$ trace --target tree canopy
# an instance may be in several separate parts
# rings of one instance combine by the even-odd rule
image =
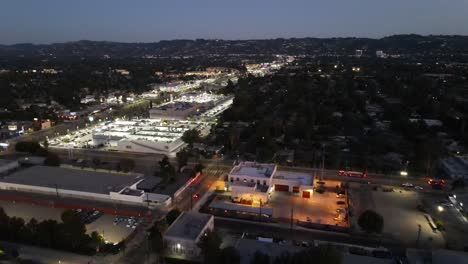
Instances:
[[[181,139],[191,147],[192,145],[200,139],[200,135],[198,130],[194,129],[190,129],[190,130],[185,131],[182,136]]]
[[[366,210],[359,216],[358,221],[358,225],[365,231],[369,233],[381,233],[383,229],[384,225],[384,220],[382,216],[376,212],[372,210]]]
[[[216,231],[212,230],[214,231],[208,231],[205,235],[204,234],[200,240],[198,245],[201,250],[202,255],[204,259],[204,263],[211,264],[221,263],[219,261],[221,255],[221,251],[220,247],[222,243],[222,239],[221,238]]]
[[[165,217],[167,225],[169,225],[170,226],[177,218],[181,213],[182,212],[178,209],[177,208],[170,210],[166,215],[166,217]]]

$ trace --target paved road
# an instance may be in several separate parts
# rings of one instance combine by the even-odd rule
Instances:
[[[87,159],[89,160],[95,157],[101,160],[109,163],[115,166],[120,159],[125,158],[129,158],[134,160],[136,164],[135,171],[150,175],[156,170],[157,162],[165,155],[159,154],[145,153],[123,152],[96,150],[82,149],[73,149],[72,152],[73,158],[78,159]],[[373,184],[388,185],[400,185],[407,182],[415,185],[424,187],[425,189],[430,190],[427,182],[430,178],[420,177],[403,177],[399,175],[391,174],[383,174],[369,173],[368,177],[364,179],[344,177],[345,176],[338,176],[337,171],[328,169],[323,171],[323,175],[324,179],[345,181],[370,182]],[[231,170],[234,160],[215,160],[205,159],[200,162],[206,166],[211,166]],[[278,169],[282,170],[305,171],[319,178],[322,173],[321,169],[315,168],[291,167],[279,166]],[[69,151],[66,149],[58,149],[50,148],[55,152],[64,160],[69,159]],[[173,158],[171,161],[176,162]]]
[[[200,178],[200,180],[196,181],[181,194],[177,199],[175,206],[180,209],[186,211],[191,210],[191,207],[195,207],[196,205],[205,194],[219,177],[222,174],[227,172],[226,168],[219,167],[210,165],[203,170],[203,174]],[[197,194],[198,198],[192,198],[193,194]]]

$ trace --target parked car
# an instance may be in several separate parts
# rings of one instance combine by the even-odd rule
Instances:
[[[343,208],[339,208],[335,210],[337,211],[336,212],[340,213],[344,213],[347,211]]]
[[[406,187],[411,187],[415,186],[411,183],[406,182],[406,183],[401,184],[401,186]]]

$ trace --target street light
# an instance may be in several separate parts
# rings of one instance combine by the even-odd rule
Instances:
[[[400,175],[403,176],[408,176],[408,172],[406,171],[400,171]]]
[[[444,210],[444,208],[443,207],[439,205],[437,208],[439,212],[445,211]]]

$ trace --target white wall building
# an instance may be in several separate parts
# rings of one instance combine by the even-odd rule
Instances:
[[[313,193],[313,176],[307,173],[286,171],[278,171],[276,164],[261,164],[254,162],[241,162],[232,169],[228,176],[228,183],[226,184],[231,191],[231,198],[236,202],[243,202],[243,200],[247,200],[255,204],[265,203],[268,202],[271,191],[280,191],[297,193],[304,198],[310,198]]]
[[[164,234],[164,238],[167,248],[166,253],[167,257],[175,258],[196,260],[200,258],[200,248],[198,247],[198,243],[203,235],[207,232],[214,229],[214,217],[211,215],[192,212],[182,212],[167,230]]]

